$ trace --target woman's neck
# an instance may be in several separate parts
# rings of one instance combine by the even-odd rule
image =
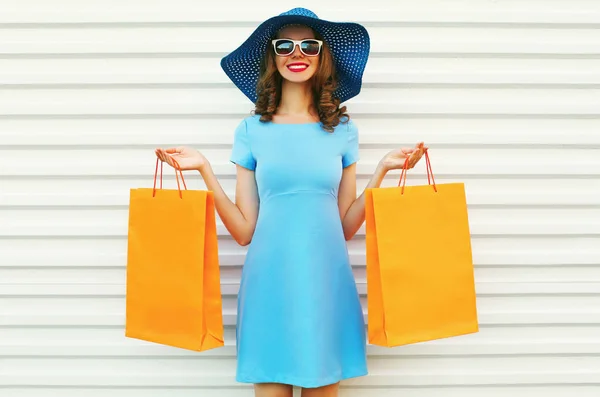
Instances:
[[[312,91],[310,82],[302,83],[294,83],[287,80],[283,80],[282,85],[281,98],[279,106],[277,110],[277,115],[293,117],[308,117],[313,118],[317,116],[313,102]]]

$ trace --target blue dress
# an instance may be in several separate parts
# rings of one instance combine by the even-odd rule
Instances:
[[[255,171],[260,203],[256,228],[244,262],[237,305],[238,313],[236,329],[237,366],[236,381],[246,383],[276,382],[303,387],[316,387],[367,374],[365,326],[361,305],[349,259],[338,207],[338,191],[343,169],[358,160],[358,132],[354,122],[340,123],[332,133],[323,130],[320,123],[290,124],[262,123],[258,115],[245,118],[235,131],[231,162]]]

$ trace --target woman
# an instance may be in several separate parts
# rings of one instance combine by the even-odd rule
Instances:
[[[238,244],[249,246],[243,269],[238,299],[237,342],[237,382],[254,383],[256,397],[292,396],[292,385],[302,387],[302,397],[337,396],[339,380],[367,375],[365,327],[362,310],[347,252],[346,241],[351,239],[364,221],[364,196],[356,197],[356,162],[358,158],[358,130],[340,103],[358,94],[369,50],[369,38],[365,29],[358,24],[326,22],[307,9],[294,9],[262,23],[243,45],[222,60],[221,65],[229,77],[255,105],[255,114],[242,120],[235,132],[231,161],[237,165],[236,203],[227,197],[215,176],[207,159],[198,151],[185,147],[155,150],[157,157],[173,166],[175,158],[182,170],[199,170],[208,188],[214,192],[217,213]],[[411,169],[419,160],[426,149],[420,142],[415,148],[394,150],[381,159],[367,187],[378,187],[388,170],[402,168],[407,158]]]

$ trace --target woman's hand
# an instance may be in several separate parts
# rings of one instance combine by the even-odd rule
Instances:
[[[418,162],[424,154],[428,147],[425,147],[423,142],[419,142],[414,148],[402,148],[396,149],[390,152],[380,161],[380,165],[387,171],[395,169],[401,169],[403,168],[407,158],[408,158],[408,169],[413,168]]]
[[[158,148],[155,151],[156,155],[161,161],[166,162],[173,167],[183,170],[200,170],[208,164],[208,162],[204,156],[197,150],[187,147],[183,147],[170,148],[166,149]],[[175,163],[174,160],[178,163],[179,167],[176,167]]]

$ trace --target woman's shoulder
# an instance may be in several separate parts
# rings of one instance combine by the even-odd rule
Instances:
[[[356,135],[358,132],[358,128],[356,124],[352,118],[348,117],[341,117],[339,123],[336,127],[335,126],[336,130],[340,130],[344,133],[350,135]]]
[[[257,125],[260,123],[260,118],[261,116],[256,114],[252,114],[247,116],[241,121],[248,125],[248,126]]]
[[[241,119],[238,123],[235,132],[235,136],[244,135],[248,135],[254,128],[259,120],[260,116],[256,115],[251,115]]]

